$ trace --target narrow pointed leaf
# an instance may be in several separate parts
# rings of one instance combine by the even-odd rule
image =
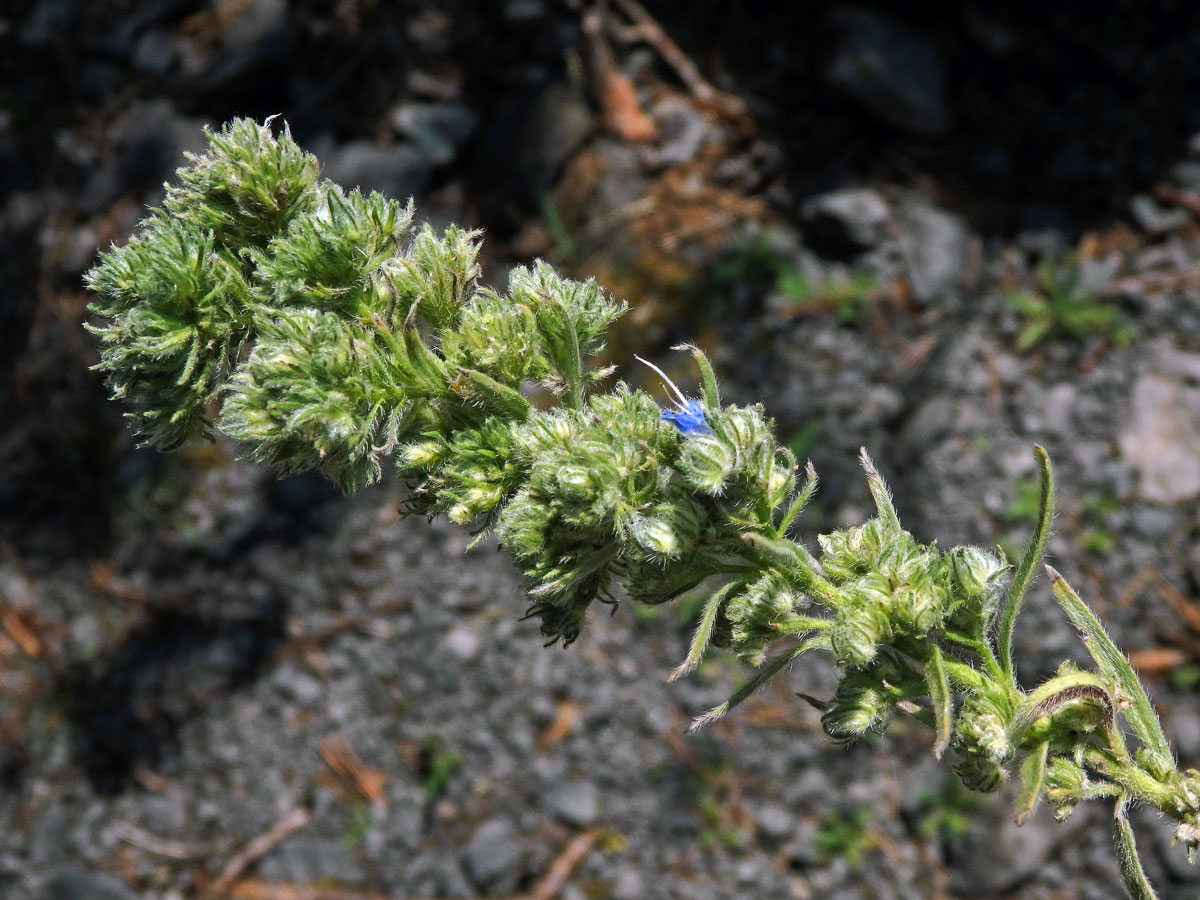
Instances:
[[[1114,813],[1115,821],[1115,841],[1120,869],[1124,882],[1132,900],[1157,900],[1157,896],[1146,876],[1140,861],[1132,828],[1126,815],[1127,798],[1121,797],[1117,801]]]
[[[935,738],[933,751],[936,758],[940,759],[950,743],[953,715],[952,697],[941,650],[936,644],[931,647],[931,654],[925,665],[925,675],[926,683],[931,700],[934,718]]]
[[[1040,483],[1039,511],[1035,527],[1020,563],[1002,603],[998,640],[1001,667],[1005,675],[1011,678],[1014,672],[1012,657],[1012,637],[1016,619],[1037,567],[1044,557],[1050,533],[1054,502],[1054,487],[1053,474],[1048,454],[1040,444],[1033,449],[1039,467]]]
[[[690,351],[701,373],[701,385],[702,397],[705,407],[711,410],[719,409],[720,401],[718,387],[714,371],[708,357],[696,346],[689,344],[681,344],[671,349]]]
[[[880,520],[895,534],[899,534],[902,530],[888,487],[864,448],[860,448],[860,462],[867,476],[869,488],[876,506]]]
[[[517,390],[501,383],[484,373],[476,370],[461,369],[461,375],[485,400],[487,404],[509,418],[524,421],[532,408],[528,400]]]
[[[707,602],[693,638],[689,652],[685,660],[670,673],[668,680],[673,681],[690,673],[699,663],[711,639],[713,628],[722,603],[732,591],[743,586],[742,581],[732,581],[715,591]]]
[[[1146,749],[1158,755],[1164,763],[1174,764],[1174,757],[1157,715],[1140,681],[1128,660],[1108,635],[1097,617],[1056,570],[1046,565],[1053,592],[1073,624],[1081,632],[1085,644],[1101,672],[1113,681],[1120,692],[1130,705],[1123,712],[1125,719]]]
[[[794,520],[806,506],[815,492],[818,485],[818,479],[815,469],[810,460],[805,467],[806,480],[804,486],[789,506],[776,529],[776,536],[784,537]]]
[[[1022,764],[1020,772],[1021,789],[1017,805],[1016,825],[1023,825],[1039,798],[1044,782],[1048,757],[1049,741],[1043,741],[1030,750]]]
[[[808,650],[821,645],[818,640],[812,639],[805,641],[790,651],[780,654],[762,666],[749,681],[737,690],[728,700],[693,720],[687,731],[690,734],[722,718],[752,695],[796,658]]]

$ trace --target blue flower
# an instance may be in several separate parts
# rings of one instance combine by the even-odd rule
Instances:
[[[676,426],[683,435],[709,433],[711,430],[705,418],[704,407],[701,401],[687,398],[674,383],[659,367],[636,355],[634,358],[646,365],[658,374],[675,395],[678,408],[674,410],[662,410],[660,418]]]
[[[673,424],[685,435],[710,432],[710,428],[705,418],[703,404],[698,400],[683,400],[678,410],[663,410],[660,418]]]

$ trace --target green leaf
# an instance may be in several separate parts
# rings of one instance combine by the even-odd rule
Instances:
[[[1036,445],[1034,451],[1040,474],[1040,490],[1039,509],[1035,528],[1006,596],[1002,602],[998,638],[998,649],[1003,673],[1011,679],[1014,675],[1012,656],[1012,637],[1015,623],[1025,596],[1032,581],[1036,567],[1044,557],[1049,536],[1054,504],[1054,485],[1053,474],[1048,454],[1042,446]]]
[[[671,348],[675,350],[685,350],[690,351],[701,372],[702,399],[706,408],[716,410],[720,405],[720,398],[715,374],[707,355],[696,346],[689,344],[681,344]]]
[[[1127,798],[1122,797],[1117,800],[1114,812],[1115,824],[1115,840],[1121,873],[1132,900],[1157,900],[1157,896],[1149,882],[1141,865],[1132,828],[1126,815]]]
[[[818,487],[818,476],[810,460],[805,466],[806,480],[804,486],[795,497],[776,528],[776,536],[781,538],[785,536],[792,523],[808,503]]]
[[[688,655],[683,662],[670,673],[668,680],[673,681],[690,673],[699,663],[711,639],[714,625],[722,604],[730,593],[745,586],[745,582],[736,580],[724,585],[714,592],[707,602],[693,638]]]
[[[1029,752],[1022,764],[1020,772],[1021,789],[1017,805],[1016,825],[1022,825],[1032,811],[1041,793],[1044,782],[1048,757],[1049,741],[1042,741]]]
[[[940,760],[950,742],[953,717],[953,708],[952,697],[940,647],[933,643],[930,656],[925,665],[925,678],[933,708],[935,729],[934,756]]]
[[[746,700],[795,659],[806,651],[822,645],[823,633],[818,635],[806,640],[791,650],[780,654],[766,663],[726,701],[693,720],[687,731],[690,734],[722,718],[734,708]]]
[[[860,461],[867,475],[869,488],[878,511],[879,518],[889,531],[897,535],[903,531],[901,526],[891,498],[890,492],[885,482],[867,453],[865,447],[860,449]]]
[[[392,362],[403,377],[403,388],[408,396],[435,398],[444,396],[448,392],[449,382],[444,361],[428,348],[416,327],[408,327],[401,331],[399,342],[392,343],[397,354]]]
[[[789,540],[753,532],[742,533],[742,539],[756,551],[757,561],[764,565],[777,567],[792,576],[803,591],[818,597],[826,604],[835,609],[844,604],[838,589],[819,573],[819,564],[804,547]]]
[[[1129,662],[1105,631],[1100,621],[1056,570],[1046,565],[1054,593],[1073,624],[1081,632],[1085,644],[1101,672],[1114,682],[1123,700],[1130,704],[1123,712],[1125,718],[1144,747],[1174,768],[1174,756],[1152,705],[1141,683]]]
[[[480,371],[463,369],[459,371],[462,377],[480,397],[488,408],[505,417],[516,420],[522,420],[527,417],[532,407],[528,400],[517,390],[501,383]]]

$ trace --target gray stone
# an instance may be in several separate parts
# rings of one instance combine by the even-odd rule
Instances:
[[[1193,761],[1200,757],[1200,713],[1189,703],[1176,703],[1171,708],[1165,720],[1173,744],[1181,759]]]
[[[761,834],[771,840],[781,840],[792,834],[796,827],[795,817],[786,807],[773,803],[766,803],[751,808],[751,815]]]
[[[621,866],[616,873],[612,887],[612,900],[643,900],[646,896],[644,880],[637,871],[627,866]]]
[[[504,819],[491,819],[479,826],[469,840],[463,854],[463,863],[469,877],[479,888],[491,890],[497,893],[503,893],[505,887],[516,882],[523,854],[517,839],[516,833],[511,823]]]
[[[136,894],[123,882],[108,873],[72,867],[61,869],[50,874],[45,880],[38,895],[39,900],[136,900]]]
[[[1200,162],[1192,160],[1184,160],[1173,165],[1169,170],[1171,179],[1182,189],[1194,192],[1200,192]]]
[[[599,813],[599,795],[594,783],[581,779],[571,779],[554,786],[543,796],[543,803],[554,816],[569,826],[580,828],[587,827],[595,823]]]
[[[653,117],[660,126],[662,138],[657,153],[657,161],[663,165],[675,165],[694,159],[706,142],[710,134],[709,124],[705,115],[692,104],[679,96],[668,96],[653,108]]]
[[[381,146],[369,141],[354,141],[344,145],[326,159],[323,174],[347,190],[356,187],[365,192],[377,190],[392,198],[403,199],[418,193],[423,189],[430,172],[430,163],[424,153],[409,144]]]
[[[78,14],[78,5],[72,0],[49,0],[32,4],[30,13],[18,32],[18,41],[27,47],[35,48],[45,46],[71,32]]]
[[[855,250],[864,250],[876,246],[884,235],[891,213],[888,203],[875,191],[863,188],[849,188],[828,193],[811,198],[803,205],[802,216],[814,240]]]
[[[1016,825],[1011,811],[1012,803],[1005,803],[1002,797],[995,797],[975,811],[970,831],[963,842],[961,858],[950,870],[951,889],[956,895],[973,896],[1009,893],[1038,873],[1063,839],[1064,827],[1054,822],[1044,804],[1021,826]]]
[[[1150,541],[1157,542],[1179,533],[1182,528],[1181,516],[1172,509],[1138,504],[1134,506],[1130,512],[1129,519],[1131,530],[1137,535]]]
[[[1179,381],[1151,373],[1140,377],[1133,388],[1128,419],[1119,437],[1120,452],[1138,473],[1140,495],[1147,500],[1162,503],[1178,503],[1200,496],[1200,389],[1183,385]]]
[[[1061,257],[1074,242],[1080,231],[1079,223],[1070,211],[1058,205],[1040,202],[1027,204],[1020,212],[1019,229],[1015,242],[1022,251],[1045,258]]]
[[[462,662],[468,662],[478,657],[482,644],[480,636],[469,625],[460,625],[451,630],[443,640],[444,647],[450,655]]]
[[[355,852],[344,840],[292,839],[285,842],[264,858],[259,867],[260,874],[266,879],[302,883],[328,880],[349,884],[362,882],[364,874],[355,858]]]
[[[459,897],[466,898],[476,896],[476,891],[469,882],[461,866],[453,859],[439,859],[432,867],[432,876],[434,883],[433,894],[438,897]]]
[[[1200,354],[1184,352],[1178,349],[1169,341],[1157,341],[1147,351],[1147,357],[1153,359],[1155,370],[1164,376],[1177,377],[1184,381],[1200,386]]]
[[[168,73],[174,65],[178,57],[178,49],[171,36],[164,31],[156,29],[145,33],[137,40],[133,53],[133,64],[139,71],[149,75],[162,76]]]
[[[1121,255],[1116,253],[1110,253],[1102,257],[1083,259],[1079,261],[1076,275],[1076,290],[1080,292],[1097,291],[1106,288],[1119,273],[1122,263]]]
[[[833,54],[827,73],[829,82],[847,92],[879,119],[896,128],[923,135],[944,134],[951,126],[940,56],[936,47],[927,37],[875,12],[855,8],[838,14],[836,23],[843,27],[843,35]]]
[[[114,130],[120,136],[118,150],[93,170],[75,203],[86,212],[96,212],[109,206],[122,194],[131,190],[160,189],[162,181],[170,176],[176,168],[186,163],[185,152],[200,152],[207,146],[200,121],[180,116],[168,100],[156,99],[136,103],[129,107]]]
[[[1067,382],[1050,387],[1045,393],[1042,406],[1044,412],[1042,429],[1052,433],[1069,434],[1072,430],[1072,420],[1078,392],[1074,384]]]
[[[475,132],[478,126],[478,117],[472,109],[464,105],[449,105],[413,102],[404,102],[395,107],[390,114],[392,124],[397,133],[407,138],[423,151],[430,162],[436,166],[446,164],[452,161],[465,141]]]
[[[809,868],[818,864],[821,860],[817,845],[820,829],[817,822],[805,819],[797,823],[792,837],[784,850],[792,864],[802,868]]]
[[[240,4],[241,12],[223,35],[223,43],[228,47],[239,47],[255,44],[272,38],[286,27],[287,11],[287,0],[253,0],[248,4]]]
[[[542,0],[504,0],[504,16],[509,22],[519,23],[536,22],[541,20],[546,14],[545,6]]]
[[[919,303],[928,303],[941,298],[955,290],[961,280],[967,253],[969,231],[958,217],[924,204],[910,204],[901,211],[900,246],[913,296]]]
[[[1161,205],[1153,198],[1145,194],[1138,194],[1132,198],[1129,205],[1130,213],[1139,226],[1149,235],[1159,236],[1181,228],[1191,220],[1188,212],[1176,207],[1168,208]]]

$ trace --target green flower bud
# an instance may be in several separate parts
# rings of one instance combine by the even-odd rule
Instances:
[[[444,330],[441,335],[444,355],[448,361],[459,368],[480,371],[506,385],[517,387],[527,379],[539,380],[547,375],[546,363],[539,349],[536,321],[531,310],[488,289],[475,294],[464,307],[456,328]]]
[[[892,659],[882,655],[866,667],[848,670],[841,679],[830,707],[822,716],[822,725],[828,735],[839,742],[851,741],[869,732],[882,732],[885,728],[892,709],[901,697],[904,684],[912,677]]]
[[[318,188],[318,203],[313,209],[292,219],[285,233],[275,236],[264,250],[252,250],[256,284],[276,307],[314,307],[367,321],[387,308],[375,305],[390,300],[390,292],[379,292],[374,275],[384,262],[394,256],[411,223],[413,208],[383,197],[377,192],[364,196],[356,190],[346,193],[328,181]]]
[[[1145,747],[1140,747],[1135,754],[1135,758],[1139,767],[1156,779],[1162,782],[1167,782],[1174,779],[1176,774],[1176,767],[1173,760],[1165,757]]]
[[[449,451],[447,444],[441,438],[408,444],[404,447],[400,455],[400,466],[407,470],[418,470],[427,468],[437,465],[447,458]]]
[[[315,204],[318,160],[294,143],[285,124],[282,137],[275,138],[268,121],[261,125],[249,119],[236,119],[217,132],[205,129],[210,145],[202,156],[187,154],[193,165],[177,170],[180,184],[168,187],[164,208],[172,217],[199,232],[210,232],[218,244],[237,250],[250,246],[264,246],[272,237],[283,232],[292,219]]]
[[[970,696],[964,703],[957,722],[956,739],[963,748],[978,752],[997,762],[1005,762],[1013,757],[1015,749],[1009,736],[1013,713],[1008,699],[998,693],[980,691]]]
[[[1182,843],[1186,848],[1189,864],[1194,864],[1197,856],[1197,851],[1200,846],[1200,824],[1194,815],[1188,820],[1180,823],[1176,828],[1173,838],[1173,843]]]
[[[479,240],[480,232],[464,230],[451,224],[439,239],[432,228],[426,224],[415,236],[404,254],[389,261],[382,272],[399,305],[393,314],[393,321],[404,322],[415,304],[415,316],[437,328],[450,328],[456,321],[461,307],[474,293],[480,270],[476,260],[480,245]]]
[[[878,519],[872,519],[860,526],[838,531],[825,535],[818,535],[817,539],[823,553],[821,562],[824,569],[837,584],[863,576],[875,566],[891,539]]]
[[[983,754],[967,753],[960,756],[953,769],[965,787],[971,790],[988,793],[998,790],[1006,778],[1006,770]]]
[[[961,606],[985,625],[991,620],[1003,588],[1002,579],[1009,565],[996,554],[976,547],[961,546],[953,549],[947,555],[950,571],[950,583],[955,604]]]
[[[1049,803],[1055,807],[1055,819],[1061,823],[1068,818],[1079,801],[1084,795],[1088,782],[1087,775],[1081,767],[1071,760],[1063,757],[1053,757],[1048,761],[1044,782],[1044,792]]]
[[[890,628],[886,611],[876,604],[855,604],[840,611],[831,633],[832,649],[838,664],[846,666],[861,666],[871,661],[875,656],[882,642],[890,637]]]
[[[719,496],[725,492],[728,483],[735,471],[737,456],[735,448],[723,438],[716,435],[697,434],[683,442],[676,465],[684,479],[698,491],[713,496]]]
[[[684,548],[675,531],[667,521],[651,516],[637,515],[630,530],[630,535],[639,547],[654,555],[665,557],[676,557]]]
[[[771,572],[754,582],[744,591],[729,598],[724,609],[724,617],[731,624],[732,647],[753,665],[761,664],[769,645],[780,635],[783,625],[801,604],[801,600],[781,575]]]
[[[1006,776],[1005,763],[1012,759],[1016,750],[1009,736],[1014,712],[1007,697],[999,692],[979,691],[968,698],[963,705],[956,724],[953,746],[961,759],[955,768],[964,784],[975,791],[991,792],[998,788]]]

